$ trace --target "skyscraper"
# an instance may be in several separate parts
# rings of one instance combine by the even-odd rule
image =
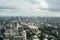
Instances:
[[[23,40],[27,40],[26,35],[26,31],[22,31],[22,38]]]

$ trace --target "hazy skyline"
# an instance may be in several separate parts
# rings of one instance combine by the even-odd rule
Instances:
[[[55,17],[53,16],[57,17],[60,17],[60,0],[0,0],[0,16],[46,16]]]

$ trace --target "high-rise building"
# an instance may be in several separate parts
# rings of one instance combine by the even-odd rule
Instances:
[[[1,34],[0,36],[0,40],[3,40],[3,36]]]
[[[39,39],[35,34],[32,38],[32,40],[39,40]]]
[[[22,40],[22,36],[14,36],[13,40]]]
[[[26,33],[26,31],[22,31],[22,38],[23,40],[27,40]]]

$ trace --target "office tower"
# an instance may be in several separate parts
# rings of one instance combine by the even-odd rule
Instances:
[[[27,40],[26,37],[26,31],[22,31],[22,38],[23,40]]]

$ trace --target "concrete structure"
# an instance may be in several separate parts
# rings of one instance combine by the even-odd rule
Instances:
[[[14,36],[13,40],[22,40],[22,36]]]
[[[22,40],[27,40],[26,33],[26,31],[23,31],[22,34]]]
[[[39,40],[39,39],[35,34],[32,38],[32,40]]]

